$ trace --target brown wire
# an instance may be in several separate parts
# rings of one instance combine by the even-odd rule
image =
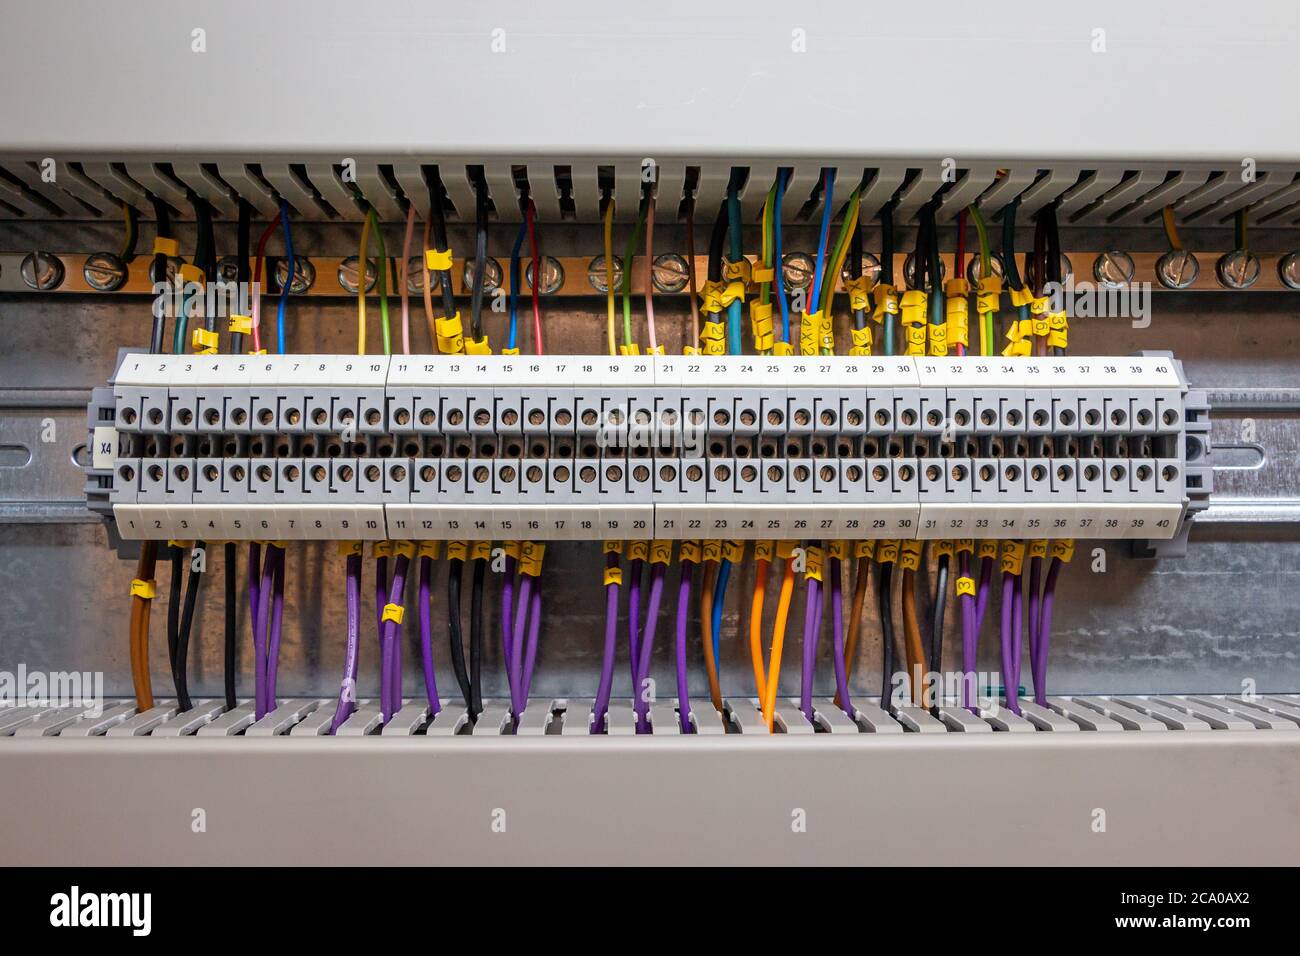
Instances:
[[[859,638],[866,596],[869,589],[869,575],[872,562],[865,558],[858,558],[857,569],[845,644],[845,662],[846,676],[851,677]],[[837,690],[835,704],[840,704]]]
[[[918,687],[920,677],[925,671],[925,656],[918,617],[915,590],[915,572],[910,569],[905,569],[902,578],[902,602],[905,639],[904,643],[907,662],[909,687],[913,703],[917,704],[919,700]]]
[[[702,592],[700,617],[705,662],[712,702],[719,713],[724,711],[716,663],[714,656],[711,628],[714,583],[716,579],[717,563],[713,561],[706,562]]]
[[[132,675],[138,710],[143,711],[151,709],[154,705],[149,666],[149,626],[151,599],[136,595],[132,597],[130,621],[130,655]],[[137,567],[136,578],[143,581],[153,581],[156,567],[157,542],[145,540],[142,544]]]

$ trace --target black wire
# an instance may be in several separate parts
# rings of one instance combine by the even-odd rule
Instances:
[[[235,543],[227,542],[224,547],[225,581],[224,685],[226,708],[231,710],[236,704],[237,603],[238,584],[237,567],[237,551]]]
[[[154,312],[151,333],[151,352],[160,354],[163,350],[165,339],[165,321],[166,313],[164,297],[158,297],[154,305]],[[151,197],[155,217],[157,225],[156,230],[157,237],[163,239],[172,238],[168,206],[156,197]],[[154,255],[151,273],[154,283],[166,282],[168,259],[166,254],[159,252]]]
[[[1046,222],[1047,255],[1048,259],[1046,270],[1049,279],[1059,291],[1063,280],[1062,270],[1060,237],[1055,202],[1045,210]],[[1059,346],[1052,346],[1053,355],[1064,355],[1064,349]],[[1058,309],[1064,308],[1064,303],[1057,303],[1053,308]]]
[[[881,706],[888,711],[892,705],[892,675],[894,664],[894,630],[892,616],[892,563],[884,563],[879,566],[877,588],[882,634],[882,659]]]
[[[440,250],[449,250],[444,208],[445,198],[445,189],[437,169],[435,168],[428,183],[431,226],[435,247]],[[455,313],[455,309],[450,270],[436,270],[434,274],[438,280],[442,296],[445,315],[450,316]]]
[[[918,219],[918,226],[915,245],[912,256],[912,279],[910,283],[911,288],[917,290],[924,290],[929,269],[928,244],[928,222],[923,210]]]
[[[203,577],[203,570],[195,570],[192,565],[186,584],[183,610],[181,618],[173,676],[177,691],[178,708],[183,712],[191,709],[192,704],[188,689],[188,651],[198,593]],[[205,549],[203,542],[196,542],[196,548]]]
[[[727,203],[725,199],[721,204],[711,232],[708,254],[707,277],[710,282],[717,282],[722,279],[723,271],[722,267],[723,251],[728,229],[728,212]]]
[[[481,669],[483,645],[483,611],[484,585],[487,561],[483,558],[479,558],[474,561],[471,595],[470,622],[470,660],[471,716],[476,719],[483,709],[481,694]]]
[[[126,236],[123,258],[124,263],[129,264],[133,262],[136,257],[136,251],[138,240],[138,228],[139,214],[135,207],[128,204],[126,208]]]
[[[937,203],[931,202],[921,211],[927,227],[927,271],[931,287],[929,295],[930,321],[932,325],[940,325],[946,321],[946,315],[943,294],[942,269],[940,261],[938,233],[936,218]]]
[[[169,666],[175,680],[178,642],[179,642],[179,622],[183,580],[183,552],[177,545],[171,545],[171,577],[168,598],[168,607],[166,631]],[[179,686],[177,692],[179,696]]]
[[[1022,289],[1023,285],[1015,258],[1015,220],[1020,201],[1018,196],[1004,209],[1002,228],[1002,250],[1001,255],[1003,264],[1004,274],[1010,288],[1018,291]]]
[[[476,197],[475,250],[475,263],[471,296],[471,332],[473,339],[478,340],[483,337],[481,317],[481,310],[485,284],[488,228],[488,199],[486,189],[482,179],[475,182]]]
[[[1042,296],[1047,279],[1046,266],[1047,255],[1046,248],[1047,242],[1046,221],[1044,213],[1040,212],[1035,221],[1032,253],[1033,259],[1033,290],[1036,296]],[[1027,253],[1026,260],[1026,274],[1029,270],[1028,266],[1029,258]]]
[[[462,640],[460,606],[463,560],[458,558],[449,560],[448,571],[448,618],[451,658],[454,672],[464,700],[467,712],[473,717],[473,698],[471,685],[466,670]]]

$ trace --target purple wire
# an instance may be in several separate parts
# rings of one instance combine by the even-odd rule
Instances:
[[[1008,704],[1013,713],[1020,715],[1019,691],[1021,672],[1021,659],[1023,651],[1023,581],[1021,575],[1013,574],[1011,578],[1011,618],[1010,657],[1008,663],[1010,682],[1006,689]]]
[[[630,668],[634,696],[639,683],[639,674],[641,611],[641,583],[643,563],[642,559],[633,559],[629,565],[629,573],[628,624],[630,644]]]
[[[994,565],[994,559],[985,557],[982,561],[976,605],[975,626],[976,641],[978,641],[978,635],[982,629],[986,611],[988,599],[991,591],[991,583]]]
[[[503,654],[507,675],[511,673],[515,652],[513,636],[514,592],[517,560],[507,554],[505,561],[501,598],[501,622],[503,642]]]
[[[261,545],[253,541],[249,546],[248,569],[248,608],[255,641],[257,636],[256,623],[260,593],[259,583],[261,571]],[[256,656],[254,661],[260,661],[260,656]]]
[[[375,608],[377,631],[382,643],[384,628],[382,617],[384,604],[388,602],[388,559],[382,556],[376,559]]]
[[[419,627],[424,678],[427,698],[431,716],[439,713],[441,708],[433,661],[430,610],[432,567],[432,558],[422,555],[420,562],[418,599],[419,603]]]
[[[510,687],[512,712],[516,717],[523,712],[526,702],[524,698],[524,677],[523,672],[524,656],[522,644],[525,640],[526,631],[525,627],[530,603],[531,593],[535,583],[532,577],[526,574],[520,576],[520,585],[518,603],[515,610],[514,631],[516,647],[510,667]]]
[[[1012,626],[1014,581],[1017,577],[1010,573],[1004,573],[1002,584],[1001,623],[1000,629],[1001,647],[1001,666],[1005,700],[1009,709],[1016,714],[1020,713],[1017,696],[1017,684],[1012,668]]]
[[[281,641],[281,628],[284,597],[285,553],[283,549],[275,547],[274,554],[273,592],[269,643],[267,654],[265,688],[267,711],[275,710],[277,705],[276,694],[279,650]]]
[[[1050,564],[1043,593],[1038,629],[1040,646],[1037,663],[1033,665],[1034,699],[1041,706],[1046,706],[1046,683],[1048,655],[1050,646],[1054,598],[1059,572],[1063,564],[1059,558],[1054,558]]]
[[[682,733],[691,733],[687,654],[687,630],[689,615],[690,599],[694,561],[681,561],[678,601],[676,617],[676,676],[678,699],[678,714]]]
[[[1029,617],[1028,622],[1031,675],[1037,673],[1038,668],[1039,644],[1039,632],[1040,588],[1042,565],[1041,558],[1035,557],[1030,559],[1029,582]]]
[[[346,613],[347,643],[343,678],[334,716],[331,723],[329,732],[332,736],[355,709],[355,693],[359,651],[359,616],[360,594],[361,555],[349,554],[346,560]]]
[[[833,623],[833,654],[837,691],[841,708],[848,717],[853,721],[855,713],[850,697],[845,655],[845,642],[843,624],[843,603],[841,577],[841,559],[832,557],[829,564],[831,579],[831,599]]]
[[[808,578],[807,582],[803,644],[800,709],[809,721],[813,721],[812,690],[821,618],[821,582],[814,578]]]
[[[972,684],[976,678],[978,632],[976,628],[976,600],[973,595],[963,594],[960,598],[962,637],[962,706],[973,713],[977,710],[972,693]],[[970,570],[970,555],[964,552],[960,555],[960,577],[968,577]]]
[[[590,729],[590,733],[604,733],[606,716],[612,689],[613,673],[616,653],[619,593],[620,589],[617,583],[606,584],[606,616],[604,649],[598,689],[593,709],[593,719]],[[606,557],[606,568],[618,568],[619,558],[617,552],[607,552]]]
[[[539,573],[534,581],[529,610],[529,625],[523,677],[520,714],[526,708],[530,693],[539,640],[542,598],[542,587]]]
[[[645,698],[657,623],[667,569],[667,563],[653,563],[651,573],[651,586],[647,605],[645,627],[639,649],[640,653],[637,670],[637,680],[633,687],[633,699],[634,709],[637,716],[637,733],[649,733],[651,729],[648,719],[649,702]]]
[[[268,548],[266,559],[262,564],[261,579],[257,595],[253,634],[254,639],[255,701],[255,715],[258,720],[268,713],[266,687],[267,627],[271,601],[270,597],[273,581],[274,549]]]
[[[382,625],[380,641],[381,655],[381,688],[380,699],[383,722],[387,723],[401,706],[401,670],[399,645],[400,641],[400,624],[386,620]],[[400,605],[404,596],[405,579],[410,559],[405,555],[399,555],[395,560],[390,592],[387,603]],[[380,614],[384,611],[381,605]]]

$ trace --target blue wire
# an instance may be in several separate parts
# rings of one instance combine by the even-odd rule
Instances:
[[[522,244],[526,236],[527,225],[526,221],[521,224],[512,249],[510,263],[510,312],[508,342],[508,348],[516,348],[517,330],[517,303],[520,292],[520,272]]]
[[[782,169],[778,172],[777,185],[774,207],[774,280],[781,311],[785,342],[791,342],[789,311],[783,280],[781,214],[787,175],[786,170]]]
[[[724,558],[720,563],[715,583],[712,608],[712,637],[715,666],[720,674],[720,634],[725,596],[732,565],[730,561]]]
[[[728,186],[727,202],[728,209],[730,252],[729,258],[733,262],[738,262],[742,258],[741,219],[735,178],[734,174]],[[742,355],[742,334],[741,330],[742,308],[740,300],[733,300],[728,306],[728,344],[730,354]]]
[[[282,200],[280,204],[280,209],[288,271],[286,279],[282,286],[277,311],[278,350],[282,355],[285,351],[285,312],[287,299],[295,277],[296,269],[296,261],[293,250],[289,218],[289,208],[287,202]]]
[[[828,169],[825,175],[824,204],[818,251],[815,268],[810,312],[818,312],[820,287],[822,282],[822,273],[829,232],[832,211],[835,177],[835,169]]]

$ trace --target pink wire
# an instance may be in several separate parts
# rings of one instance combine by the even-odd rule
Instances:
[[[402,328],[402,346],[404,354],[410,354],[410,321],[408,297],[408,282],[407,275],[414,230],[416,211],[413,203],[408,210],[402,256],[399,266],[400,295]]]

